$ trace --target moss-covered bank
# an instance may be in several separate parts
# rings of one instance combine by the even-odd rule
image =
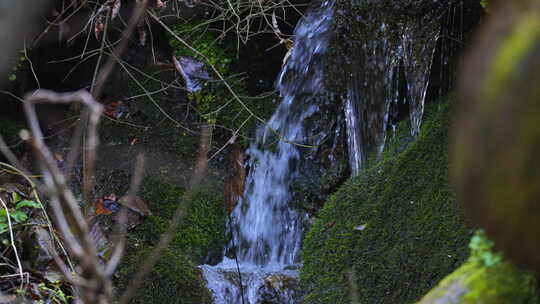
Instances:
[[[468,304],[479,303],[502,304],[534,304],[539,302],[536,280],[531,273],[519,269],[511,263],[504,260],[502,254],[492,252],[493,242],[487,240],[483,231],[479,231],[472,239],[470,245],[471,255],[467,262],[442,281],[417,304],[428,304],[432,303],[445,304]]]
[[[225,241],[225,230],[226,214],[223,194],[213,189],[209,185],[207,190],[196,192],[185,211],[184,220],[175,235],[170,245],[171,249],[181,252],[190,256],[194,262],[198,264],[216,262],[220,260]],[[157,243],[161,234],[168,230],[169,222],[181,202],[184,191],[182,187],[156,183],[150,183],[143,195],[152,202],[154,215],[150,216],[145,222],[136,229],[134,236],[140,242]]]
[[[411,303],[418,300],[441,279],[460,265],[467,257],[467,243],[471,236],[449,183],[448,162],[448,130],[451,109],[447,104],[438,104],[429,109],[421,134],[402,152],[386,156],[360,176],[351,180],[330,198],[306,237],[302,254],[304,265],[301,271],[301,283],[305,293],[305,303],[348,303],[351,296],[358,298],[359,303]]]
[[[150,274],[146,276],[143,283],[130,303],[165,303],[188,304],[200,304],[211,303],[211,296],[205,285],[205,283],[200,270],[188,257],[173,250],[167,249],[160,258],[159,261]],[[126,256],[124,262],[124,266],[119,271],[119,280],[118,287],[122,290],[128,286],[138,269],[145,261],[151,252],[151,248],[146,248],[133,251]],[[134,250],[133,246],[127,249]]]
[[[183,204],[184,218],[180,227],[174,235],[171,243],[154,268],[152,273],[148,275],[131,303],[177,303],[188,304],[211,303],[211,298],[200,269],[196,265],[208,262],[219,261],[225,240],[225,220],[226,214],[221,193],[211,190],[212,186],[208,184],[206,189],[195,193],[190,202],[181,201],[185,191],[182,187],[168,185],[147,179],[142,192],[142,196],[147,202],[153,214],[137,227],[128,236],[128,248],[124,259],[117,276],[117,284],[119,291],[124,290],[133,278],[134,273],[145,261],[162,234],[168,229],[169,222],[179,205]]]

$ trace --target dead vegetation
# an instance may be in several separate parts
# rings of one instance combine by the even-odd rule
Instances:
[[[16,300],[29,301],[41,300],[56,303],[111,303],[117,300],[126,304],[167,247],[183,218],[185,209],[204,176],[211,148],[213,125],[203,124],[197,129],[183,128],[199,136],[198,157],[188,187],[166,233],[162,235],[155,249],[122,295],[115,294],[111,279],[123,256],[127,231],[130,227],[130,215],[145,216],[151,212],[137,196],[144,172],[144,154],[138,157],[129,189],[121,199],[108,197],[95,198],[95,174],[99,143],[98,128],[100,119],[105,118],[122,122],[118,113],[118,106],[105,108],[100,99],[110,75],[116,68],[125,69],[126,63],[121,57],[135,40],[142,46],[148,44],[152,26],[158,26],[200,57],[212,76],[226,88],[237,103],[250,113],[250,119],[264,120],[246,104],[211,60],[194,48],[170,28],[171,16],[179,22],[185,17],[184,11],[201,10],[209,12],[201,26],[220,23],[222,27],[214,27],[219,33],[219,40],[232,32],[236,38],[238,48],[256,35],[272,33],[276,38],[276,45],[283,44],[290,48],[291,38],[280,31],[278,23],[287,19],[286,12],[299,9],[287,0],[273,0],[179,1],[64,0],[52,2],[41,14],[46,21],[37,32],[21,28],[16,30],[12,27],[20,24],[13,20],[6,29],[8,41],[16,41],[11,52],[21,50],[39,89],[16,98],[22,103],[29,129],[20,132],[20,138],[33,150],[35,161],[21,160],[0,136],[0,150],[8,161],[0,163],[0,270],[0,302]],[[83,48],[79,56],[67,60],[82,61],[98,58],[89,88],[73,92],[60,93],[43,89],[27,51],[46,40],[55,39],[69,43],[82,37],[88,42],[96,38],[99,48]],[[64,157],[54,152],[47,144],[35,108],[37,104],[71,104],[80,114],[70,126],[72,130],[68,155]],[[110,212],[110,202],[117,203],[114,233],[108,240],[112,247],[106,257],[99,246],[103,240],[93,218],[97,214]],[[246,170],[241,166],[242,152],[236,147],[234,165],[237,177],[231,184],[233,196],[229,201],[229,206],[241,196]],[[73,168],[82,162],[82,195],[79,200],[70,186]],[[30,252],[28,246],[35,246],[36,263],[21,260],[20,251]],[[231,130],[230,140],[210,154],[213,158],[227,146],[234,143],[240,129]],[[35,13],[22,7],[13,8],[24,16],[35,17]],[[161,109],[164,118],[174,120],[180,127],[185,124],[169,116],[166,109]],[[186,89],[182,84],[171,83],[164,86]],[[6,71],[8,63],[0,62],[0,72]],[[138,83],[151,100],[152,93]],[[157,66],[159,62],[155,57],[151,59]],[[105,209],[96,212],[95,205]],[[101,205],[89,203],[101,200]],[[4,182],[12,180],[17,183]]]

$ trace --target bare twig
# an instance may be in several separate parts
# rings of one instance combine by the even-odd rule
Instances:
[[[128,27],[123,31],[122,36],[120,42],[117,46],[112,52],[118,56],[123,53],[127,46],[130,38],[132,34],[136,28],[138,23],[141,18],[143,18],[146,11],[147,5],[147,0],[142,0],[137,2],[137,6],[130,20]],[[106,80],[112,71],[117,61],[115,58],[109,58],[105,66],[103,67],[98,76],[95,88],[92,92],[95,97],[99,98]],[[104,39],[105,42],[105,36]]]
[[[19,268],[20,282],[20,289],[22,289],[24,284],[24,274],[20,258],[18,252],[17,246],[15,244],[15,240],[14,236],[12,223],[11,221],[9,209],[7,205],[1,197],[0,198],[0,202],[5,210],[6,210],[6,214],[8,225],[10,237],[10,242],[12,246],[15,256],[18,268]]]

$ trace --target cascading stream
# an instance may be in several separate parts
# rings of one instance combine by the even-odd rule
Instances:
[[[232,240],[227,249],[235,251],[239,265],[246,304],[265,303],[296,303],[292,288],[297,282],[297,261],[301,243],[304,215],[291,208],[288,204],[291,196],[289,189],[291,181],[296,176],[296,169],[300,156],[296,143],[304,144],[306,140],[303,122],[318,111],[318,106],[310,101],[324,92],[324,58],[330,39],[333,21],[334,0],[326,0],[310,8],[295,29],[295,40],[292,53],[278,77],[277,85],[282,99],[281,103],[267,125],[258,130],[257,141],[248,149],[250,173],[247,179],[244,197],[233,210],[229,227],[232,233]],[[214,266],[202,265],[201,267],[216,304],[235,303],[242,303],[240,283],[235,261],[225,257],[222,262]]]

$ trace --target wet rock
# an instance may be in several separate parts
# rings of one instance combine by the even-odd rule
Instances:
[[[419,137],[402,153],[384,154],[384,160],[369,168],[359,176],[350,180],[329,198],[304,240],[302,250],[301,289],[304,294],[303,303],[316,304],[349,303],[356,286],[358,303],[414,303],[439,281],[458,267],[467,257],[468,230],[448,178],[447,135],[450,115],[448,106],[430,105]],[[395,137],[407,140],[409,132],[406,122]],[[402,146],[400,142],[392,142],[390,148]]]
[[[327,65],[326,86],[336,95],[341,97],[352,110],[345,114],[357,112],[356,124],[347,124],[347,137],[354,133],[358,140],[356,162],[365,167],[365,163],[379,156],[385,146],[389,124],[395,124],[390,118],[391,108],[407,113],[395,113],[391,116],[401,117],[411,115],[411,134],[415,135],[419,132],[426,101],[439,98],[452,87],[453,67],[470,29],[478,20],[478,15],[481,10],[479,3],[472,1],[433,1],[429,0],[411,1],[365,1],[343,0],[337,2],[335,33]],[[450,20],[463,20],[458,27]]]
[[[282,274],[272,274],[264,278],[264,284],[259,288],[258,293],[258,300],[257,304],[273,304],[290,303],[294,303],[295,296],[295,290],[299,281],[295,278]]]
[[[206,265],[200,266],[208,283],[207,286],[212,291],[214,298],[214,304],[244,303],[249,304],[293,304],[298,303],[299,299],[298,286],[298,273],[294,270],[264,268],[246,264],[238,264],[241,272],[239,275],[235,261],[231,259],[226,258],[219,264],[214,266]]]

